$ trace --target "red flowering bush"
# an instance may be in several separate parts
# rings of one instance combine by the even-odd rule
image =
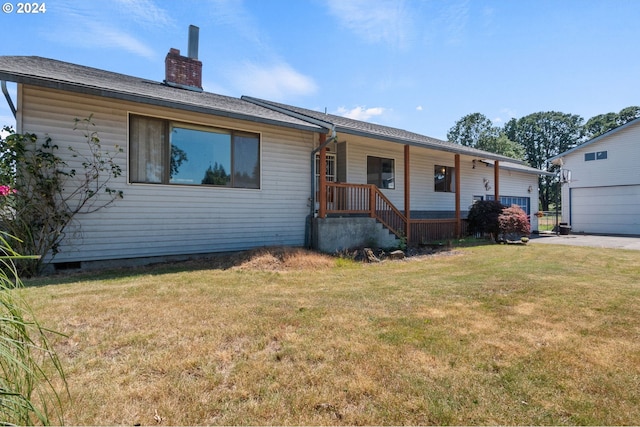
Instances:
[[[521,237],[528,237],[530,233],[530,225],[528,216],[523,209],[516,205],[510,206],[512,207],[504,208],[498,218],[500,232],[505,240],[520,240]]]
[[[5,197],[10,195],[16,193],[16,190],[11,188],[9,185],[0,185],[0,196]]]

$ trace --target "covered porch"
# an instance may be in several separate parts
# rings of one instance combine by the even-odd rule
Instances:
[[[343,217],[365,217],[373,219],[381,224],[391,233],[408,245],[418,245],[436,241],[458,238],[467,235],[467,221],[462,217],[461,202],[461,187],[464,180],[461,165],[461,155],[451,153],[454,174],[452,191],[454,202],[449,212],[450,217],[426,219],[412,216],[411,197],[412,192],[411,177],[412,150],[420,150],[424,148],[404,145],[402,164],[403,194],[403,206],[398,206],[391,201],[377,185],[329,181],[327,177],[327,147],[323,147],[318,153],[318,188],[316,194],[317,211],[316,218],[321,219]],[[493,161],[493,197],[499,201],[500,164],[498,160]],[[320,147],[326,139],[321,134]]]

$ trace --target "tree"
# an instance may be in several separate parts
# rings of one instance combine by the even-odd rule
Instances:
[[[488,138],[482,145],[478,146],[479,149],[509,157],[514,159],[521,160],[525,160],[525,150],[522,145],[509,139],[505,133],[501,132],[497,138]]]
[[[610,112],[612,113],[600,114],[589,119],[584,126],[585,134],[587,139],[592,139],[613,129],[618,126],[618,116],[616,113]]]
[[[473,113],[465,116],[456,122],[456,124],[451,128],[447,134],[448,140],[459,144],[465,146],[476,148],[484,144],[486,139],[493,138],[497,138],[499,134],[499,129],[494,126],[490,119],[480,113]]]
[[[553,172],[559,169],[557,165],[548,164],[547,160],[583,142],[583,119],[578,115],[568,114],[552,111],[534,113],[519,119],[512,119],[505,126],[505,132],[508,138],[521,144],[525,149],[525,160],[532,167]],[[543,176],[539,178],[540,200],[542,210],[549,210],[550,203],[558,197],[557,181],[556,177]]]
[[[11,128],[4,128],[10,134],[0,142],[0,184],[5,186],[4,196],[0,195],[0,230],[17,238],[15,250],[22,254],[39,256],[37,260],[21,261],[18,265],[21,274],[28,276],[38,274],[47,262],[51,261],[59,251],[60,244],[66,238],[69,226],[78,215],[93,213],[110,205],[124,196],[122,191],[111,188],[111,181],[123,173],[115,158],[123,150],[116,146],[116,153],[109,153],[103,149],[97,132],[92,129],[94,125],[91,116],[82,120],[76,119],[74,129],[82,132],[87,145],[80,150],[69,147],[70,165],[58,155],[59,146],[47,135],[42,142],[35,133],[16,134]]]
[[[624,125],[628,122],[640,117],[640,106],[631,106],[625,108],[621,110],[618,114],[617,122],[618,126]]]
[[[493,126],[492,121],[480,113],[472,113],[458,120],[455,125],[451,128],[447,134],[448,140],[465,146],[471,147],[520,160],[524,159],[524,149],[517,143],[509,139],[499,127]]]
[[[213,166],[209,166],[207,170],[205,171],[205,175],[201,182],[202,184],[209,185],[219,185],[224,186],[228,185],[231,176],[227,174],[223,166],[215,162]]]
[[[172,144],[170,152],[171,152],[170,167],[170,177],[172,178],[178,174],[180,166],[186,161],[188,160],[187,153],[183,150],[176,146]]]
[[[640,106],[631,106],[623,109],[617,114],[612,112],[603,114],[596,115],[588,120],[585,125],[585,135],[587,140],[594,138],[626,123],[640,117]]]

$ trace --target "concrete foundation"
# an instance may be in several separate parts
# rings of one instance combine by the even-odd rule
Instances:
[[[313,235],[314,249],[327,253],[332,253],[342,250],[362,247],[383,248],[394,248],[398,247],[400,242],[397,237],[373,218],[363,217],[342,217],[338,218],[313,218]]]

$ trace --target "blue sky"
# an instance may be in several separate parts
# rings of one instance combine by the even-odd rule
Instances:
[[[186,55],[189,23],[200,27],[199,58],[203,63],[203,86],[206,91],[232,96],[249,95],[405,129],[441,139],[460,117],[478,111],[500,125],[514,117],[552,110],[581,115],[584,119],[640,103],[640,52],[640,1],[632,0],[450,0],[197,0],[114,0],[108,1],[48,0],[45,14],[17,14],[15,0],[13,13],[0,13],[2,36],[0,55],[37,55],[159,81],[164,80],[164,57],[172,46]],[[14,123],[3,96],[0,100],[0,124]],[[9,85],[14,99],[16,85]]]

